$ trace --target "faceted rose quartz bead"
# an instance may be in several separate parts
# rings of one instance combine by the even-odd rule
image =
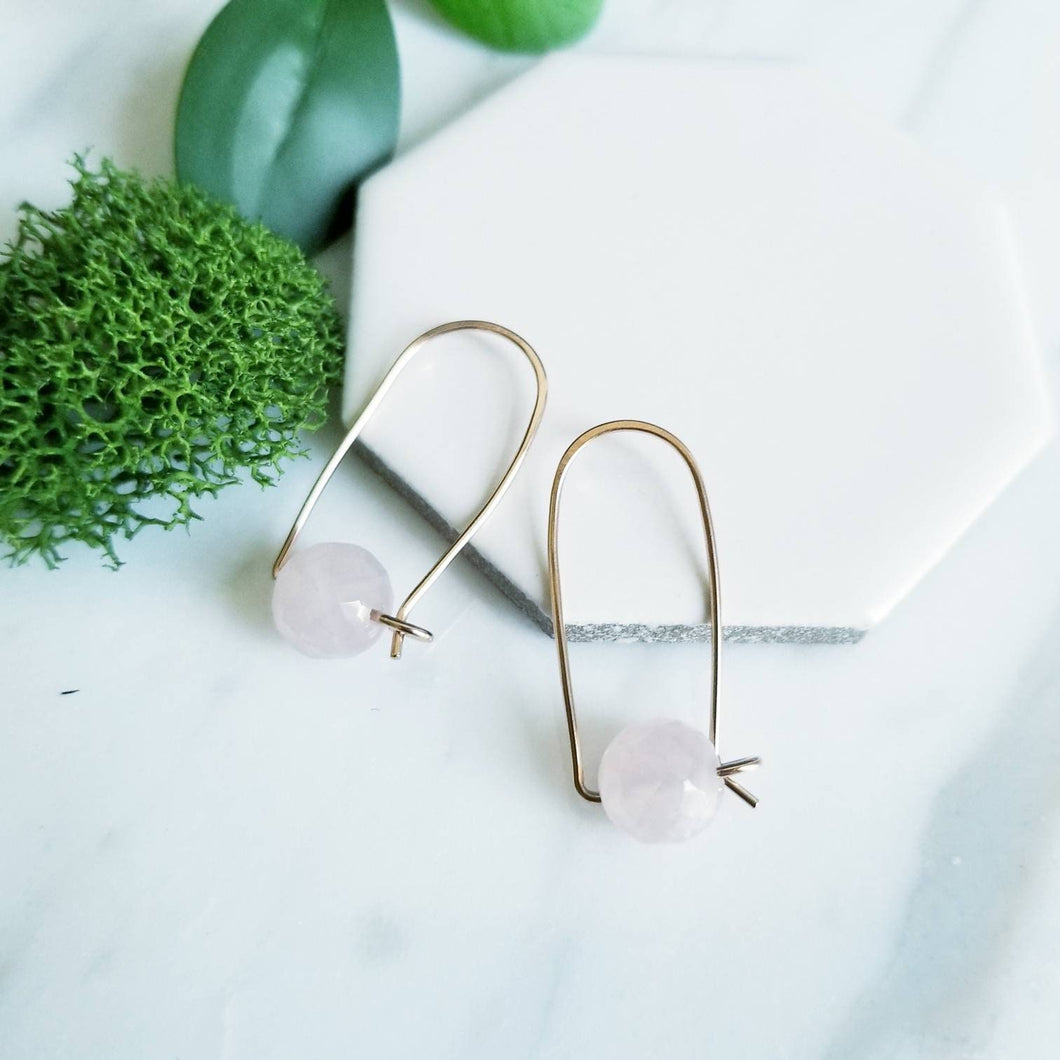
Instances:
[[[703,732],[676,720],[662,720],[628,726],[614,738],[603,754],[599,772],[599,786],[602,804],[611,821],[638,840],[645,842],[677,842],[689,839],[707,826],[717,810],[724,783],[717,773],[720,761],[712,743]]]
[[[271,610],[277,629],[299,651],[314,657],[331,658],[356,655],[370,647],[385,629],[382,624],[369,618],[373,609],[389,614],[393,606],[393,594],[387,572],[370,552],[354,544],[324,543],[293,552],[275,579]]]

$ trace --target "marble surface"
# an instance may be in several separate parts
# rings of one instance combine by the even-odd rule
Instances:
[[[269,563],[336,432],[329,430],[275,490],[230,489],[191,532],[140,538],[117,576],[81,553],[54,575],[32,567],[0,572],[0,1052],[5,1059],[187,1057],[572,1058],[577,1056],[981,1060],[1052,1057],[1060,1030],[1060,722],[1060,550],[1060,448],[1052,444],[877,630],[855,647],[735,645],[725,652],[722,744],[763,754],[754,813],[731,800],[700,841],[663,851],[630,842],[572,792],[553,647],[463,563],[450,570],[418,611],[439,639],[393,663],[383,650],[343,663],[309,661],[276,640],[268,617]],[[1060,155],[1060,10],[1029,0],[928,0],[871,4],[613,0],[588,49],[780,54],[810,61],[1016,204],[1040,294],[1054,285]],[[149,170],[168,165],[168,124],[181,63],[216,2],[8,3],[0,43],[0,204],[62,198],[62,154],[91,142]],[[705,707],[706,652],[694,645],[575,645],[573,661],[590,760],[623,723],[664,713],[697,721]],[[396,12],[406,71],[407,144],[524,65],[457,40],[411,3]],[[316,539],[353,540],[377,553],[399,586],[417,578],[440,545],[364,468],[352,463],[313,518]],[[1060,302],[1042,296],[1035,309],[1055,394]]]

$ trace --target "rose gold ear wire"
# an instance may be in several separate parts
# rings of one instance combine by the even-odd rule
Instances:
[[[657,437],[675,449],[685,462],[695,485],[704,529],[709,576],[708,598],[711,633],[711,700],[708,736],[712,744],[717,748],[718,696],[721,640],[720,597],[714,528],[706,492],[699,468],[689,449],[675,435],[661,427],[639,420],[617,420],[588,429],[572,442],[558,464],[551,491],[548,521],[548,560],[553,622],[567,722],[575,788],[585,800],[601,802],[600,794],[586,786],[574,701],[559,571],[558,536],[559,502],[566,474],[575,455],[593,439],[612,432],[641,432]],[[757,755],[722,763],[717,772],[728,788],[752,808],[757,805],[757,799],[732,778],[737,774],[761,764]]]
[[[544,412],[547,394],[547,379],[543,365],[535,350],[521,337],[503,325],[481,320],[460,320],[436,326],[414,339],[397,358],[319,476],[303,504],[273,565],[272,572],[274,579],[283,567],[292,548],[333,474],[409,361],[433,338],[456,331],[480,331],[495,334],[511,342],[525,355],[533,370],[536,383],[536,399],[528,425],[511,463],[483,505],[465,529],[410,593],[393,616],[373,611],[371,618],[393,629],[390,657],[399,659],[405,635],[424,641],[432,640],[431,632],[407,621],[410,611],[456,557],[496,507],[517,473],[535,436]]]

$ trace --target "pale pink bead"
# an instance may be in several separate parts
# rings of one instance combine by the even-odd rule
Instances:
[[[711,821],[718,807],[724,783],[717,773],[720,761],[712,743],[702,731],[676,720],[660,720],[628,726],[614,738],[603,754],[599,772],[599,786],[602,804],[611,821],[641,842],[683,842],[703,830]]]
[[[272,611],[277,630],[297,649],[310,656],[328,658],[352,656],[364,651],[374,643],[386,627],[370,618],[372,610],[390,614],[393,606],[393,594],[387,572],[370,552],[354,544],[323,543],[293,552],[275,579],[272,601]]]

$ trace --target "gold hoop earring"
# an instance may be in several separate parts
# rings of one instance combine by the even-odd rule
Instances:
[[[440,325],[418,336],[401,352],[317,479],[300,510],[273,565],[274,590],[272,605],[274,620],[281,634],[301,652],[316,657],[343,657],[355,655],[369,648],[386,626],[392,631],[391,658],[399,658],[406,635],[425,642],[433,639],[430,631],[408,621],[409,613],[489,517],[514,479],[536,434],[544,412],[548,382],[541,360],[529,343],[505,326],[486,321],[463,320]],[[371,553],[357,545],[346,543],[319,544],[291,554],[295,543],[332,475],[410,360],[435,337],[458,331],[480,331],[500,336],[515,346],[531,364],[536,382],[536,398],[526,431],[508,468],[470,523],[393,613],[393,594],[386,571]]]
[[[706,827],[714,815],[726,787],[753,808],[758,801],[734,779],[738,774],[761,764],[756,756],[721,762],[717,750],[719,668],[721,643],[720,602],[716,542],[710,509],[700,470],[689,449],[673,433],[650,423],[634,420],[618,420],[592,427],[574,440],[561,458],[552,484],[548,522],[548,563],[554,628],[567,723],[575,789],[586,801],[601,802],[610,820],[644,842],[669,842],[686,840]],[[603,754],[599,770],[599,792],[586,786],[573,694],[559,570],[558,533],[559,504],[565,477],[575,456],[590,441],[613,432],[641,432],[663,440],[680,454],[690,473],[696,490],[704,528],[709,577],[708,594],[712,655],[709,727],[706,733],[677,720],[658,720],[629,726],[616,736]]]

